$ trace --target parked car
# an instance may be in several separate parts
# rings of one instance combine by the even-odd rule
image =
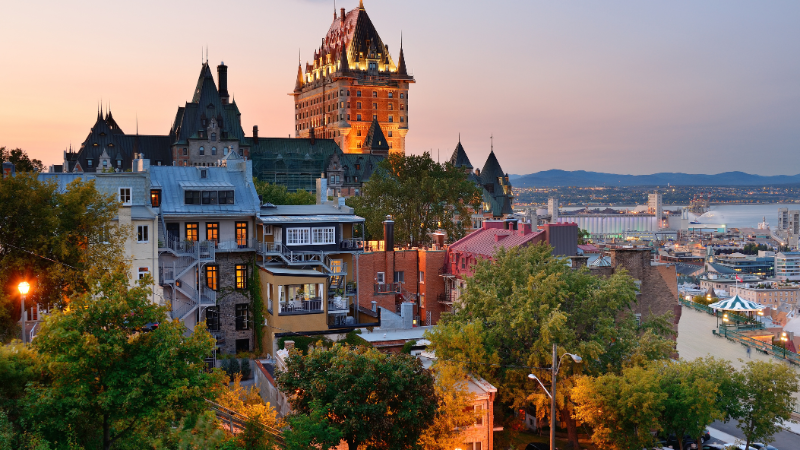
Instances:
[[[767,444],[761,443],[751,443],[750,446],[755,448],[759,450],[779,450],[775,447]]]
[[[724,444],[715,444],[707,443],[702,445],[701,449],[704,450],[725,450],[725,447],[726,448]]]
[[[525,450],[549,450],[549,444],[547,443],[529,443],[525,448]],[[558,450],[557,447],[556,450]]]

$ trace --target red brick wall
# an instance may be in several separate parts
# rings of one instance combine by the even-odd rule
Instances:
[[[445,267],[445,263],[447,254],[445,250],[432,251],[419,250],[419,271],[424,272],[424,283],[420,283],[420,293],[425,295],[420,295],[420,316],[424,325],[435,325],[439,320],[444,309],[444,305],[438,301],[438,296],[444,293],[444,278],[439,275],[439,270]],[[431,312],[431,324],[427,323],[427,312]]]

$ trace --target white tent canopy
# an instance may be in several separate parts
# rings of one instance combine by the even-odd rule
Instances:
[[[755,302],[743,299],[737,295],[736,296],[719,301],[709,305],[709,307],[716,310],[735,311],[742,312],[759,311],[765,309],[766,306]]]

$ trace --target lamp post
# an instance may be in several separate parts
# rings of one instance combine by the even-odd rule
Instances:
[[[723,315],[723,327],[725,331],[725,337],[727,337],[727,323],[729,320],[728,315],[729,314],[725,313]]]
[[[780,338],[783,344],[783,354],[784,360],[786,357],[786,347],[788,339],[787,333],[786,332],[782,332]]]
[[[552,353],[552,372],[551,376],[552,382],[550,391],[547,390],[539,378],[533,374],[529,374],[528,377],[533,380],[537,381],[545,392],[551,399],[551,413],[550,436],[550,450],[555,450],[555,437],[556,415],[556,402],[555,398],[556,392],[556,379],[563,357],[569,355],[574,362],[579,363],[583,360],[581,357],[577,355],[569,353],[565,353],[559,360],[557,353],[557,346],[554,342]]]
[[[24,281],[18,284],[18,289],[21,295],[21,315],[22,335],[22,339],[23,345],[26,341],[26,319],[25,300],[26,296],[29,292],[30,286],[28,282]]]

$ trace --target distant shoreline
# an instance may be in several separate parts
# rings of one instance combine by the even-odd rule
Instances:
[[[561,204],[558,208],[585,208],[587,207],[591,209],[607,208],[616,209],[631,209],[641,205],[624,205],[608,204],[596,205],[598,204],[586,205],[577,204],[567,205]],[[765,203],[759,202],[737,203],[710,203],[710,206],[758,206],[781,205],[798,205],[800,208],[800,201],[793,203]],[[664,209],[687,207],[690,205],[680,204],[661,204]],[[522,208],[534,207],[544,209],[548,208],[546,204],[540,205],[533,205],[519,206]]]

